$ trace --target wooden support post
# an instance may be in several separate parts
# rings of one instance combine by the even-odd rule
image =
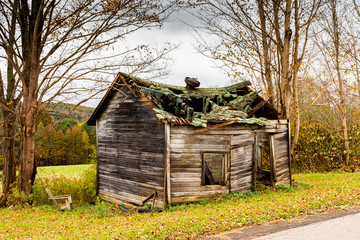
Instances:
[[[270,134],[269,135],[269,139],[270,157],[270,171],[271,183],[273,187],[275,187],[276,177],[276,163],[275,152],[274,139],[274,135]]]
[[[258,147],[257,150],[257,167],[258,169],[262,169],[262,148]]]
[[[96,196],[100,195],[99,194],[99,119],[96,119],[96,154],[97,152],[96,157]]]
[[[252,178],[252,186],[255,190],[256,189],[257,173],[258,162],[257,145],[257,139],[258,135],[259,134],[255,133],[254,141],[253,152],[253,161]]]
[[[164,164],[165,169],[165,173],[164,180],[165,178],[164,187],[164,193],[165,199],[164,203],[171,205],[171,181],[170,176],[171,178],[170,169],[170,125],[167,123],[165,123],[165,166]]]
[[[231,145],[229,150],[228,165],[228,172],[229,176],[228,174],[229,184],[229,192],[230,194],[232,190],[231,187],[232,183],[231,178],[231,164],[233,160],[232,146]]]

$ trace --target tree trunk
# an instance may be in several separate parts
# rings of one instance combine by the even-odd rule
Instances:
[[[4,141],[2,145],[2,154],[4,158],[4,165],[2,183],[2,191],[4,195],[8,194],[11,188],[11,186],[16,180],[16,175],[15,152],[15,135],[16,137],[15,125],[16,117],[14,113],[7,111],[3,111],[3,119],[6,119],[3,126],[4,136]]]
[[[345,156],[345,164],[348,165],[350,164],[350,152],[349,139],[348,134],[347,119],[346,112],[345,110],[345,115],[342,120],[343,133],[344,137],[344,145],[346,153]]]
[[[293,84],[293,88],[294,94],[293,92],[294,100],[293,104],[294,124],[294,128],[293,126],[294,134],[292,139],[291,148],[291,155],[295,150],[295,148],[298,142],[300,129],[300,121],[299,104],[299,100],[298,81],[298,71],[294,71]]]
[[[360,99],[360,79],[359,66],[358,59],[356,59],[354,60],[355,64],[355,69],[357,85],[358,95]],[[356,52],[356,48],[354,45],[353,50],[355,55],[357,54]]]
[[[41,42],[43,24],[45,19],[43,13],[43,1],[32,1],[31,8],[30,11],[28,1],[21,1],[18,11],[21,34],[22,50],[22,61],[23,65],[21,75],[22,84],[23,104],[20,115],[21,133],[21,144],[18,181],[17,190],[26,194],[30,194],[32,185],[35,178],[36,171],[35,158],[35,138],[36,120],[39,111],[38,96],[38,90],[37,90],[40,72],[40,58],[42,45]]]
[[[36,102],[31,101],[26,103],[24,98],[24,105],[23,112],[21,115],[21,132],[22,130],[21,143],[20,157],[19,170],[17,190],[26,194],[30,194],[35,172],[34,170],[35,164],[35,129],[36,127],[34,119],[33,121],[34,116],[36,119],[36,109],[30,104],[35,104],[36,107]]]
[[[258,5],[259,13],[262,35],[261,33],[262,41],[263,54],[264,62],[264,73],[266,83],[267,93],[269,97],[270,101],[269,101],[273,106],[274,104],[274,92],[274,88],[271,71],[271,60],[269,55],[270,45],[270,44],[267,38],[266,20],[264,6],[264,2],[263,0],[259,0],[257,1]]]
[[[291,85],[290,62],[290,46],[292,34],[292,32],[290,28],[291,14],[291,8],[292,2],[291,0],[287,0],[286,2],[285,19],[285,26],[284,45],[282,49],[281,56],[281,82],[283,99],[282,104],[282,117],[286,119],[290,119],[290,115],[291,93]]]
[[[11,16],[11,21],[9,27],[9,37],[7,45],[5,48],[7,48],[8,55],[7,64],[7,77],[6,96],[5,93],[5,87],[2,79],[1,78],[0,95],[0,100],[2,104],[2,118],[3,122],[2,127],[4,137],[2,145],[2,153],[4,160],[4,164],[2,182],[3,202],[5,205],[7,196],[11,189],[12,184],[14,184],[16,180],[16,168],[15,155],[16,119],[16,107],[18,103],[18,99],[15,98],[16,87],[16,83],[14,71],[14,64],[13,62],[15,58],[12,50],[15,43],[16,18],[16,14],[13,12]],[[17,7],[17,1],[15,1],[13,6]]]
[[[281,2],[277,1],[273,1],[274,17],[274,25],[276,34],[277,44],[277,48],[280,55],[280,64],[281,68],[280,73],[280,97],[281,117],[284,119],[290,119],[291,90],[291,76],[289,66],[290,68],[290,47],[292,32],[290,28],[291,24],[291,16],[292,0],[286,0],[286,5],[284,13],[284,37],[281,39],[281,35],[279,19],[279,13],[280,7]]]
[[[294,124],[293,131],[294,129],[294,134],[292,140],[290,151],[291,154],[293,154],[299,138],[300,126],[299,100],[299,96],[298,75],[303,55],[300,59],[298,56],[299,52],[300,25],[299,18],[299,4],[297,0],[295,0],[294,3],[294,7],[295,11],[294,15],[295,25],[294,43],[293,64],[293,106]],[[306,45],[306,40],[305,43]]]
[[[30,66],[31,70],[27,76],[28,78],[27,85],[23,86],[23,106],[20,117],[21,131],[22,132],[21,141],[20,159],[19,168],[18,183],[17,190],[26,194],[30,194],[31,190],[35,177],[36,172],[35,157],[35,140],[36,120],[38,113],[38,104],[36,88],[39,75],[39,66],[37,61],[35,61],[30,64],[25,64],[24,68]]]
[[[331,0],[331,6],[333,26],[333,42],[335,50],[335,66],[337,75],[338,85],[339,87],[338,92],[340,100],[339,108],[341,116],[342,127],[344,140],[345,156],[345,163],[347,166],[350,162],[350,151],[348,134],[347,119],[347,107],[344,90],[342,76],[341,77],[340,58],[340,26],[338,21],[338,17],[337,4],[336,0]]]

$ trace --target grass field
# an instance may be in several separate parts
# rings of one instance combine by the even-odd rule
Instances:
[[[38,167],[37,170],[37,176],[41,177],[48,177],[56,175],[63,175],[66,177],[70,177],[79,176],[83,174],[89,167],[93,165],[94,164],[80,164],[82,165],[78,165],[58,166],[54,166]]]
[[[281,187],[274,189],[262,186],[255,192],[243,194],[231,194],[197,203],[184,204],[172,207],[160,213],[146,214],[127,214],[121,215],[112,212],[112,205],[106,203],[77,207],[73,211],[59,212],[49,206],[44,206],[12,210],[0,209],[0,239],[126,239],[191,239],[240,227],[263,223],[274,220],[290,218],[303,215],[314,214],[335,209],[346,209],[360,204],[360,173],[312,173],[310,174],[294,174],[294,187]]]
[[[81,165],[77,165],[57,166],[52,166],[38,167],[37,170],[37,177],[44,178],[53,177],[61,175],[65,177],[70,177],[68,178],[80,176],[88,169],[94,164],[79,164]],[[1,179],[3,178],[0,178],[0,193],[1,191]],[[0,177],[2,173],[2,171],[1,170],[0,173]]]

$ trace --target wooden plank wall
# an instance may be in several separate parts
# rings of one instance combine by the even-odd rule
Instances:
[[[212,152],[216,151],[229,153],[230,139],[230,135],[222,134],[213,135],[211,131],[195,134],[194,131],[196,128],[188,126],[172,126],[170,130],[170,146],[171,152],[170,157],[171,185],[171,203],[180,203],[186,201],[194,201],[209,197],[211,195],[229,192],[229,186],[210,185],[201,186],[202,163],[202,153],[207,151]]]
[[[216,194],[232,191],[244,191],[252,186],[252,174],[255,134],[259,133],[273,134],[280,137],[275,138],[275,148],[279,153],[276,158],[278,170],[277,176],[281,177],[281,183],[290,179],[286,172],[289,173],[289,168],[284,165],[288,162],[288,158],[283,150],[288,141],[284,137],[287,132],[287,121],[271,121],[278,126],[274,128],[244,125],[231,125],[195,134],[194,131],[196,128],[189,126],[172,126],[170,132],[170,145],[171,197],[172,203],[180,203],[186,201],[196,201],[210,196]],[[228,152],[231,163],[230,169],[230,175],[231,183],[226,186],[211,185],[201,186],[201,154],[205,151],[211,151]],[[267,140],[267,135],[261,134],[259,141],[260,145]]]
[[[139,98],[135,98],[132,94],[126,87],[122,87],[120,92],[115,93],[104,111],[98,120],[98,170],[99,196],[107,199],[111,201],[118,201],[129,202],[139,204],[147,197],[156,190],[157,192],[156,205],[162,205],[164,198],[164,160],[165,138],[164,124],[158,121],[155,115],[151,109],[152,107],[145,99]]]

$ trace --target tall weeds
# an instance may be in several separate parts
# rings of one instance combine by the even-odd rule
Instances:
[[[48,198],[49,198],[44,188],[48,188],[52,191],[53,195],[58,195],[71,194],[74,206],[79,206],[88,204],[96,201],[96,166],[94,165],[85,171],[82,175],[74,177],[67,177],[63,175],[59,175],[51,176],[44,178],[37,178],[32,192],[33,205],[37,206],[42,205],[51,204]]]

